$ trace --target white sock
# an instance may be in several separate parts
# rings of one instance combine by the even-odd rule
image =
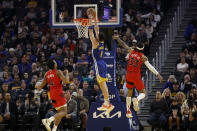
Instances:
[[[109,100],[104,100],[104,105],[109,106]]]
[[[127,111],[130,110],[131,101],[131,97],[126,97],[126,101]]]
[[[55,119],[55,117],[53,116],[49,118],[50,122],[53,122]]]
[[[138,95],[137,99],[139,101],[145,98],[145,93],[139,93],[139,97]]]
[[[57,126],[54,124],[52,131],[56,131],[57,130]]]

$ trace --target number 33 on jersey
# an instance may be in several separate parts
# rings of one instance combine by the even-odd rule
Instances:
[[[141,70],[141,66],[143,62],[142,61],[142,57],[144,54],[140,52],[138,52],[134,50],[130,53],[129,57],[129,61],[127,67],[127,71],[138,72],[142,71]]]

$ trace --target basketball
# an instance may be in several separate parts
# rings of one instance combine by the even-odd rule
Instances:
[[[96,12],[94,8],[88,8],[86,12],[88,17],[91,18],[91,19],[96,17]]]

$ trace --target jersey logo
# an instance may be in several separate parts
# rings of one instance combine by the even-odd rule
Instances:
[[[55,76],[53,75],[55,74],[51,74],[47,76],[48,79]]]

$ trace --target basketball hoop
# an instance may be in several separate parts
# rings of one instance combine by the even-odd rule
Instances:
[[[78,18],[74,19],[74,22],[77,28],[78,32],[78,38],[89,38],[88,33],[88,29],[90,25],[90,19],[86,18]]]

